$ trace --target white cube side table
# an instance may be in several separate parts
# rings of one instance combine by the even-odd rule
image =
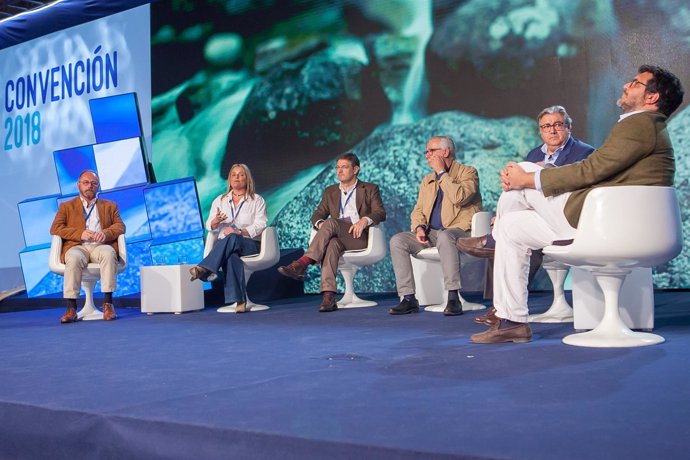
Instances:
[[[189,270],[193,265],[189,264],[181,265],[142,266],[140,270],[141,286],[141,311],[150,315],[154,313],[172,313],[179,314],[183,312],[200,310],[204,308],[204,302],[203,283],[198,280],[191,282]]]

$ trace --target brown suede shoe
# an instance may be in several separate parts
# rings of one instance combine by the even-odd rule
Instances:
[[[478,324],[484,324],[490,326],[499,320],[496,316],[496,309],[492,305],[486,314],[479,316],[474,318],[474,322]]]
[[[294,279],[298,281],[304,281],[305,271],[306,273],[306,267],[296,260],[286,266],[282,266],[278,268],[279,273],[290,278]]]
[[[332,312],[337,310],[338,308],[335,297],[335,294],[330,292],[325,292],[323,295],[323,299],[321,304],[319,308],[319,312]]]
[[[506,325],[505,322],[500,320],[491,326],[488,330],[482,333],[475,334],[470,337],[473,343],[486,344],[512,342],[517,343],[531,342],[532,337],[532,332],[528,323],[520,323],[516,325]]]
[[[75,307],[67,307],[66,311],[63,315],[60,320],[60,322],[64,324],[67,323],[72,323],[78,321],[77,311]]]
[[[493,258],[495,250],[494,248],[487,248],[487,234],[481,237],[459,238],[456,241],[456,245],[457,249],[466,254],[481,258]]]
[[[116,314],[113,306],[112,303],[105,303],[102,305],[103,313],[103,318],[105,321],[109,321],[117,319],[117,315]]]
[[[247,311],[246,308],[246,302],[242,301],[244,302],[237,302],[237,304],[235,308],[235,313],[244,313]]]

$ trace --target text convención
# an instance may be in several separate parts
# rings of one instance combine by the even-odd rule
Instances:
[[[100,56],[102,48],[99,44],[94,51],[94,56],[39,71],[7,81],[4,88],[5,101],[4,108],[6,113],[25,110],[44,104],[113,88],[118,87],[118,73],[117,50]],[[39,111],[29,112],[8,117],[4,122],[5,133],[4,140],[4,150],[38,144],[40,140],[41,115]]]

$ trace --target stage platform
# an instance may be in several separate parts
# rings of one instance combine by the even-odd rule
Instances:
[[[394,317],[385,312],[398,301],[393,295],[369,296],[379,301],[379,307],[318,313],[319,297],[307,296],[271,302],[272,310],[241,315],[216,313],[212,308],[193,313],[144,315],[134,308],[118,308],[119,321],[58,324],[63,308],[0,313],[0,459],[314,459],[584,459],[687,459],[690,431],[690,293],[683,291],[656,292],[656,332],[667,338],[665,344],[637,349],[591,349],[566,346],[560,340],[573,330],[571,325],[533,324],[534,341],[528,344],[472,345],[468,336],[485,329],[471,321],[480,311],[453,318],[430,312]],[[529,306],[537,313],[550,302],[550,293],[532,294]],[[482,301],[479,295],[469,295],[467,300]]]

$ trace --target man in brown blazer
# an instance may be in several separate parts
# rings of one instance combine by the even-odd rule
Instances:
[[[321,263],[321,278],[320,289],[323,295],[323,300],[319,308],[319,312],[331,312],[337,310],[337,304],[335,299],[336,289],[336,274],[339,260],[345,250],[358,250],[366,248],[368,243],[368,227],[385,220],[386,214],[380,195],[379,187],[375,184],[359,181],[360,163],[358,157],[353,153],[346,153],[338,158],[336,164],[336,173],[339,183],[328,187],[324,190],[321,201],[310,219],[317,232],[303,257],[292,262],[288,265],[279,267],[278,271],[285,276],[302,281],[307,268],[311,264]]]
[[[77,321],[76,300],[79,296],[83,269],[90,262],[99,262],[101,277],[101,289],[104,294],[103,307],[103,320],[113,320],[117,317],[112,304],[112,293],[116,288],[116,267],[118,256],[117,238],[125,232],[125,225],[120,217],[118,207],[114,202],[98,198],[99,179],[94,171],[86,170],[81,173],[78,179],[79,196],[60,205],[50,230],[51,235],[60,236],[63,241],[61,259],[65,265],[63,294],[67,302],[67,310],[61,318],[61,323],[69,323]]]
[[[601,147],[583,161],[558,168],[544,169],[528,172],[515,163],[510,163],[500,172],[504,192],[499,199],[493,235],[496,241],[494,276],[494,303],[496,320],[488,331],[473,335],[471,340],[476,343],[523,342],[531,340],[531,331],[528,324],[527,288],[526,284],[530,250],[542,248],[559,240],[568,240],[574,237],[580,214],[586,195],[595,187],[629,185],[672,186],[675,167],[672,145],[666,127],[667,119],[683,101],[683,90],[679,80],[671,73],[656,66],[644,65],[639,68],[637,76],[625,84],[617,104],[624,112]],[[458,246],[467,252],[483,246],[486,238],[475,238],[457,242]]]

